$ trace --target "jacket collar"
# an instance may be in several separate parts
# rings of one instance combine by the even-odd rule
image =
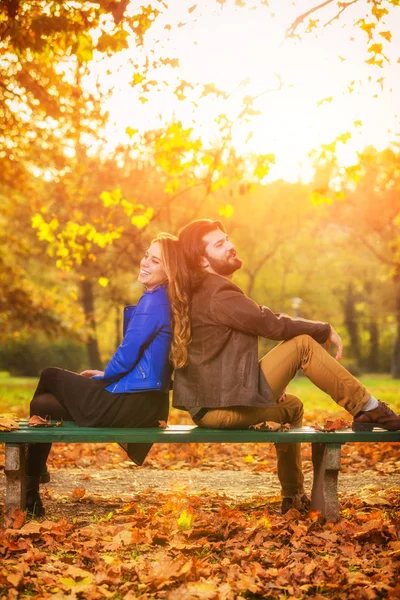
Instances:
[[[144,294],[151,294],[156,293],[162,290],[167,290],[168,283],[164,283],[151,290],[146,290],[145,289]]]

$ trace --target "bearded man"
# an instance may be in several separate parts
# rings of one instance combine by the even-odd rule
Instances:
[[[284,391],[299,369],[316,385],[353,416],[353,430],[371,430],[375,426],[390,430],[400,430],[400,418],[386,405],[373,397],[339,362],[343,350],[341,338],[332,326],[324,322],[308,320],[275,313],[265,306],[259,306],[231,281],[233,273],[241,267],[242,263],[221,222],[202,218],[185,226],[179,236],[185,258],[193,279],[191,306],[192,340],[188,347],[188,360],[186,366],[175,372],[173,406],[188,411],[199,427],[225,429],[245,429],[264,421],[289,423],[294,427],[302,426],[303,406],[299,398]],[[300,444],[276,444],[278,475],[282,490],[282,513],[293,507],[303,510],[309,509],[309,500],[304,491]],[[258,361],[258,336],[282,342]],[[336,358],[332,357],[320,344],[336,346]]]

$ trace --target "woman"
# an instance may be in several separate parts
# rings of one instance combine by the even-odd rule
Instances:
[[[136,307],[126,307],[124,315],[124,339],[104,371],[86,370],[79,374],[56,368],[48,368],[43,371],[30,406],[30,414],[76,422],[79,426],[108,427],[158,427],[158,420],[167,420],[169,407],[168,393],[172,368],[179,368],[185,364],[190,333],[189,306],[186,291],[186,270],[177,238],[166,233],[160,233],[153,241],[141,261],[138,279],[146,288]],[[35,516],[43,516],[45,512],[39,493],[40,476],[45,467],[51,444],[30,444],[28,448],[26,508]],[[128,454],[137,465],[142,464],[152,444],[129,444]]]

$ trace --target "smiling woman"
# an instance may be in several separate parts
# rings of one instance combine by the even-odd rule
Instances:
[[[124,339],[103,372],[89,369],[79,374],[56,368],[48,368],[43,371],[30,405],[30,414],[76,422],[78,426],[109,427],[157,427],[160,420],[167,421],[169,406],[168,397],[172,368],[184,366],[187,356],[187,345],[190,335],[188,298],[187,293],[187,274],[177,238],[167,233],[161,233],[154,239],[141,262],[139,280],[145,285],[146,290],[136,306],[125,311]],[[39,480],[46,463],[51,444],[31,444],[28,449],[27,484],[27,510],[36,516],[43,515],[45,511],[39,494]],[[138,465],[142,464],[152,444],[133,444],[127,448],[129,456]]]

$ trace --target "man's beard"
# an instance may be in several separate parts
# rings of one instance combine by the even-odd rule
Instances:
[[[232,274],[241,267],[242,263],[241,259],[235,253],[230,256],[230,259],[218,259],[207,256],[210,265],[214,272],[222,276],[230,275]]]

